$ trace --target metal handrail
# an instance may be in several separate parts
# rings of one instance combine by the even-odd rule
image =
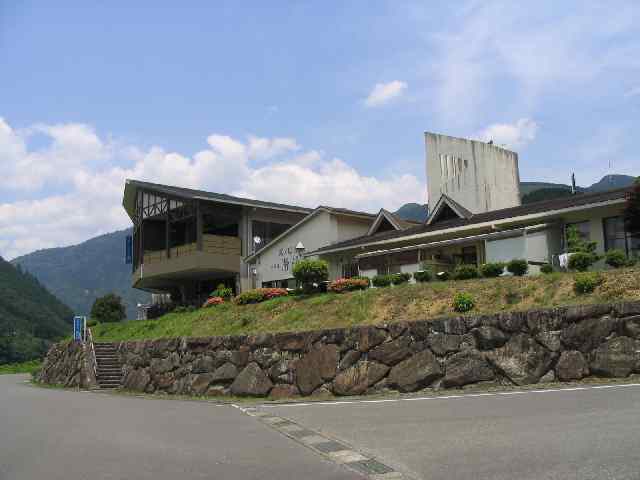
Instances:
[[[92,358],[92,363],[94,375],[94,377],[97,382],[97,360],[95,352],[93,338],[91,330],[88,326],[86,330],[87,332],[87,339],[90,346],[90,350]]]

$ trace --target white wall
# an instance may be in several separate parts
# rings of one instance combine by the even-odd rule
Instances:
[[[268,282],[293,278],[292,269],[295,262],[301,258],[295,247],[300,241],[305,246],[305,252],[311,252],[328,245],[344,240],[365,235],[373,219],[367,221],[354,217],[339,216],[321,210],[311,218],[276,242],[267,246],[261,251],[255,266],[257,273],[256,283],[259,287],[262,282]],[[348,260],[342,256],[330,256],[325,259],[329,262],[329,269],[330,279],[338,278],[341,274],[342,268],[341,260]]]
[[[520,195],[518,161],[517,153],[487,143],[425,132],[425,136],[427,177],[430,209],[434,207],[441,194],[446,194],[471,212],[478,213],[521,205]]]

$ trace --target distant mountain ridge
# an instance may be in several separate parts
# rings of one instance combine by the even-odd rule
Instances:
[[[33,276],[12,265],[0,257],[0,363],[21,362],[42,356],[45,352],[49,342],[71,333],[72,311],[50,292]]]
[[[147,303],[150,299],[150,294],[131,288],[131,265],[125,265],[125,240],[127,235],[131,234],[131,230],[127,229],[95,237],[77,245],[72,246],[40,250],[14,259],[12,263],[21,267],[32,274],[55,295],[62,300],[77,314],[87,316],[95,299],[113,291],[122,298],[127,307],[128,318],[135,318],[137,303]]]

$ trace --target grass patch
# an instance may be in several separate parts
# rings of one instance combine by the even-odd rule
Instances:
[[[506,311],[546,308],[583,303],[599,303],[626,300],[640,300],[640,268],[636,267],[602,272],[603,282],[590,294],[577,296],[573,289],[574,273],[558,273],[527,277],[505,277],[486,279],[410,284],[337,294],[333,293],[294,297],[280,297],[258,304],[239,306],[230,303],[186,313],[172,313],[155,320],[102,324],[91,328],[97,341],[116,341],[187,336],[210,336],[310,330],[345,327],[366,324],[378,324],[404,320],[421,320],[443,315],[456,315],[452,306],[453,297],[460,292],[469,293],[476,302],[471,314],[488,314]]]
[[[27,373],[31,374],[40,369],[42,364],[40,360],[27,361],[27,362],[7,364],[0,364],[0,375],[7,374],[12,374]]]

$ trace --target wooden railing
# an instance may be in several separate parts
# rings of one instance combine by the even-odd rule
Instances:
[[[240,238],[236,237],[213,235],[203,235],[202,242],[202,251],[206,253],[213,254],[239,256],[241,255],[241,242]],[[191,243],[171,248],[169,252],[171,258],[189,255],[197,252],[197,243]],[[144,251],[144,264],[150,264],[162,262],[167,259],[166,250],[159,250],[155,251]]]

